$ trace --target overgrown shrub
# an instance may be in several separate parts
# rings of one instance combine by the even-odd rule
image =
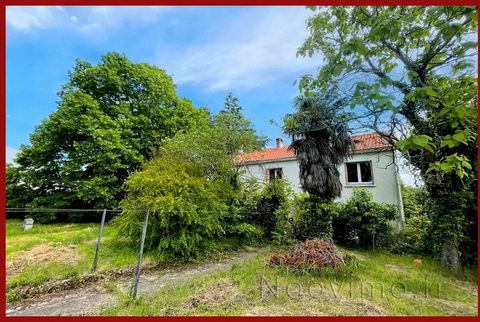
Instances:
[[[278,220],[277,212],[283,205],[287,201],[290,191],[288,184],[285,180],[276,180],[269,183],[260,193],[255,206],[250,215],[250,221],[255,224],[259,225],[263,228],[265,237],[271,239],[277,226]]]
[[[428,197],[428,192],[424,188],[418,187],[410,187],[402,185],[401,189],[404,212],[405,218],[407,222],[410,217],[426,216]]]
[[[332,221],[335,216],[336,218],[338,211],[338,204],[335,202],[325,201],[315,196],[303,194],[300,194],[295,197],[291,208],[292,214],[292,236],[298,240],[303,240],[313,238],[319,238],[328,240],[332,239],[333,233]]]
[[[263,236],[263,228],[258,225],[252,224],[250,218],[251,214],[254,210],[259,197],[259,192],[260,188],[254,177],[253,180],[238,180],[234,193],[230,199],[229,197],[229,206],[228,211],[222,218],[221,223],[226,236],[236,238],[244,242],[260,238]]]
[[[392,227],[391,223],[395,218],[397,214],[397,208],[393,205],[378,203],[373,201],[373,196],[367,189],[361,188],[354,188],[352,197],[345,203],[338,207],[337,216],[334,217],[333,222],[334,232],[333,239],[340,244],[351,246],[386,248],[392,240]]]
[[[433,199],[425,188],[402,187],[402,192],[406,222],[405,228],[397,232],[390,251],[401,254],[430,255],[436,257],[449,266],[454,267],[460,262],[466,264],[476,263],[477,257],[476,234],[477,236],[476,196],[475,191],[463,191],[444,193],[438,193]],[[449,217],[443,215],[446,209],[455,214]],[[466,232],[458,235],[458,231]],[[444,246],[451,242],[450,247]]]
[[[121,205],[125,212],[113,219],[121,236],[126,236],[135,241],[139,240],[144,218],[144,212],[138,212],[139,208],[150,209],[150,216],[145,245],[147,249],[156,248],[161,258],[167,258],[175,256],[184,258],[195,257],[203,247],[205,242],[222,234],[222,229],[220,220],[227,210],[227,206],[218,192],[225,187],[220,180],[208,180],[194,163],[183,163],[173,159],[165,158],[156,158],[143,171],[135,173],[126,183],[128,194],[127,198],[122,201]]]
[[[444,266],[453,269],[458,269],[460,263],[465,264],[475,264],[477,260],[477,245],[476,232],[478,220],[476,207],[477,203],[476,196],[474,191],[457,191],[459,192],[440,193],[429,201],[428,206],[428,214],[431,221],[426,240],[434,256],[440,259]],[[447,208],[452,215],[451,217],[443,216]]]
[[[292,210],[296,196],[292,194],[289,198],[287,198],[280,208],[276,211],[277,223],[275,229],[272,233],[272,240],[274,245],[281,246],[289,245],[297,242],[293,237],[293,229]]]
[[[240,187],[239,174],[233,160],[239,149],[249,150],[257,147],[260,143],[253,130],[249,129],[249,122],[243,118],[241,114],[224,111],[211,120],[211,124],[202,124],[184,133],[178,133],[171,139],[164,141],[155,158],[140,171],[132,175],[126,182],[127,197],[120,203],[124,211],[115,221],[121,235],[138,241],[144,216],[137,209],[148,209],[152,211],[146,243],[147,248],[155,248],[161,257],[178,257],[188,259],[208,250],[215,240],[236,238],[243,239],[257,238],[261,231],[257,226],[248,223],[245,215],[239,209],[238,200],[249,196],[241,197],[242,193],[249,194]]]
[[[421,188],[410,187],[402,186],[402,194],[405,217],[406,220],[404,229],[395,230],[392,246],[391,244],[391,252],[401,254],[424,255],[431,254],[431,246],[428,242],[428,237],[431,225],[431,221],[428,215],[428,208],[427,204],[428,200],[428,194],[425,189]]]

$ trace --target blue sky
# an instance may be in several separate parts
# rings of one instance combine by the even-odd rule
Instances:
[[[246,115],[261,134],[269,136],[273,145],[274,138],[282,136],[281,128],[268,122],[272,119],[280,124],[283,115],[292,111],[292,102],[299,89],[292,83],[305,73],[314,73],[322,63],[321,57],[305,59],[296,57],[296,50],[307,36],[306,19],[312,14],[310,10],[300,7],[7,7],[7,159],[11,160],[20,144],[28,144],[29,135],[40,122],[56,109],[57,93],[67,78],[67,72],[78,58],[97,63],[102,54],[113,50],[124,53],[133,61],[150,63],[165,69],[173,78],[178,87],[178,95],[190,98],[197,107],[206,107],[215,112],[220,109],[228,92],[232,92],[238,97]]]
[[[56,109],[57,94],[77,58],[95,63],[99,61],[100,56],[111,51],[124,52],[133,62],[145,62],[164,68],[177,85],[179,95],[190,98],[197,107],[206,107],[215,113],[222,107],[225,96],[231,92],[238,97],[246,115],[253,123],[259,134],[266,135],[270,140],[269,145],[273,145],[276,137],[282,137],[288,142],[279,127],[284,114],[292,112],[293,99],[299,93],[293,82],[308,72],[314,74],[323,63],[321,55],[310,58],[296,57],[296,51],[307,36],[306,21],[313,13],[302,6],[276,7],[115,7],[89,6],[77,7],[43,6],[23,7],[7,7],[7,35],[6,52],[7,56],[6,155],[7,162],[11,162],[21,144],[28,144],[30,134],[39,123]],[[407,169],[400,170],[403,182],[412,182],[413,178]],[[279,125],[271,124],[272,119]]]

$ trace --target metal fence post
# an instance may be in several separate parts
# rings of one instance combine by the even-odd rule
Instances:
[[[96,271],[99,253],[100,246],[103,232],[104,224],[106,216],[107,209],[103,209],[103,212],[100,226],[99,231],[99,233],[97,241],[95,254],[93,263],[92,270],[93,274]]]
[[[140,246],[137,265],[135,270],[135,274],[133,287],[131,296],[134,300],[136,298],[138,290],[138,285],[139,281],[141,264],[143,255],[144,243],[147,230],[149,211],[147,210],[145,214],[145,219],[142,233]]]

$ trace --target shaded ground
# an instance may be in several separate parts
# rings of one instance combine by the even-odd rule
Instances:
[[[38,297],[34,299],[26,300],[19,304],[8,307],[6,312],[7,316],[50,316],[67,315],[71,316],[86,315],[94,315],[99,313],[106,308],[115,305],[117,299],[103,285],[97,284],[89,287],[68,290],[57,293],[44,295]],[[241,252],[225,261],[200,265],[190,265],[187,267],[170,271],[158,271],[141,274],[138,293],[140,295],[149,295],[161,290],[166,284],[184,282],[200,276],[207,275],[217,271],[226,270],[230,269],[233,265],[254,258],[261,250],[253,250],[249,252]],[[121,277],[116,282],[117,286],[123,293],[128,294],[132,284],[133,277]],[[204,297],[200,297],[198,301],[204,301]]]

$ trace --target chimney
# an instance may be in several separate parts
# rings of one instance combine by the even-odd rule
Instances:
[[[276,138],[276,147],[279,148],[283,147],[284,146],[283,141],[283,139],[281,138]]]

